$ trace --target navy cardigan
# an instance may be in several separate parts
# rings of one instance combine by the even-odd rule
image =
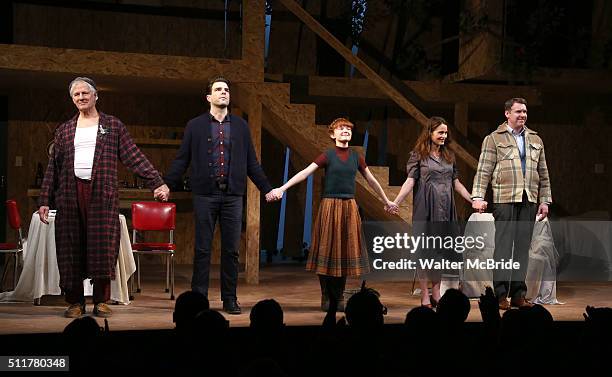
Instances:
[[[213,168],[211,131],[209,114],[205,113],[191,120],[187,123],[181,145],[169,171],[164,178],[165,182],[174,190],[182,186],[182,176],[191,163],[190,183],[192,190],[195,194],[204,195],[212,193],[215,188],[215,178]],[[228,194],[235,195],[244,195],[246,191],[246,180],[247,176],[251,179],[261,192],[267,193],[273,189],[257,159],[248,125],[244,119],[234,115],[230,115],[231,129],[230,138],[231,142],[230,161],[228,180]]]

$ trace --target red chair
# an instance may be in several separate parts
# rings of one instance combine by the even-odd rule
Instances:
[[[16,201],[14,200],[7,200],[6,203],[7,211],[7,215],[10,227],[17,232],[17,243],[0,243],[0,253],[12,256],[14,260],[13,283],[13,289],[16,287],[19,275],[18,274],[19,266],[23,251],[24,239],[21,227],[21,219]],[[0,284],[3,284],[8,269],[9,261],[6,261],[3,271],[2,278]]]
[[[132,249],[137,258],[137,292],[141,292],[141,287],[140,272],[141,268],[140,261],[140,254],[149,254],[164,255],[166,258],[166,292],[170,292],[170,298],[174,301],[174,258],[176,247],[174,240],[174,234],[176,219],[176,207],[175,203],[148,202],[136,202],[132,204],[132,224],[133,228]],[[147,231],[169,231],[169,242],[165,243],[151,242],[137,242],[138,233]]]

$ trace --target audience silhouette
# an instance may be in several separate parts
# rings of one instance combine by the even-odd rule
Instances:
[[[483,322],[466,322],[470,311],[470,300],[458,289],[448,289],[439,301],[436,310],[421,306],[408,310],[403,325],[385,325],[386,309],[377,290],[366,286],[364,281],[360,290],[347,300],[344,314],[338,312],[336,303],[332,302],[320,327],[285,327],[283,307],[274,298],[258,301],[250,310],[250,328],[230,329],[230,323],[220,312],[210,309],[208,301],[202,294],[190,291],[182,293],[176,300],[173,319],[176,326],[163,345],[172,351],[167,359],[151,357],[147,352],[132,354],[131,362],[125,365],[124,360],[115,360],[108,341],[113,338],[105,321],[105,329],[90,315],[76,319],[65,327],[58,353],[70,356],[70,371],[87,371],[102,361],[107,365],[133,370],[156,369],[160,372],[171,372],[177,375],[189,375],[199,372],[203,375],[274,376],[346,375],[355,376],[375,376],[382,375],[405,376],[467,374],[476,376],[561,373],[568,368],[579,364],[584,375],[601,374],[606,368],[612,349],[612,308],[586,306],[584,315],[585,321],[575,329],[577,342],[569,343],[562,335],[550,312],[541,305],[508,310],[501,317],[498,301],[489,286],[477,302]],[[125,349],[134,345],[124,344]],[[157,346],[152,342],[149,349]]]

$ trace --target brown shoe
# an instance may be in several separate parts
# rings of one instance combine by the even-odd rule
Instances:
[[[78,303],[76,304],[72,304],[65,310],[64,315],[65,317],[70,318],[78,318],[85,314],[85,305],[83,304]]]
[[[507,296],[502,296],[504,297],[499,298],[498,302],[499,304],[499,309],[502,310],[510,310],[511,308],[511,306],[506,297]]]
[[[522,298],[512,298],[510,304],[512,307],[525,308],[533,307],[535,305],[531,303],[524,298],[520,297]]]
[[[105,303],[99,303],[95,305],[93,313],[96,316],[104,318],[111,317],[112,315],[112,311],[109,306]]]

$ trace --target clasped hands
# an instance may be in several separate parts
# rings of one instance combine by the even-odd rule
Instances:
[[[160,200],[160,201],[164,202],[168,200],[170,196],[170,192],[169,187],[165,184],[162,185],[155,189],[153,193],[154,199]]]
[[[472,203],[472,208],[478,212],[478,213],[482,213],[486,211],[488,203],[484,200],[473,200]]]
[[[387,200],[387,201],[384,207],[384,210],[389,213],[394,215],[398,215],[399,213],[399,205],[393,201]]]
[[[284,191],[279,188],[275,188],[273,189],[267,193],[266,192],[265,196],[267,203],[277,201],[282,199],[284,192]]]

